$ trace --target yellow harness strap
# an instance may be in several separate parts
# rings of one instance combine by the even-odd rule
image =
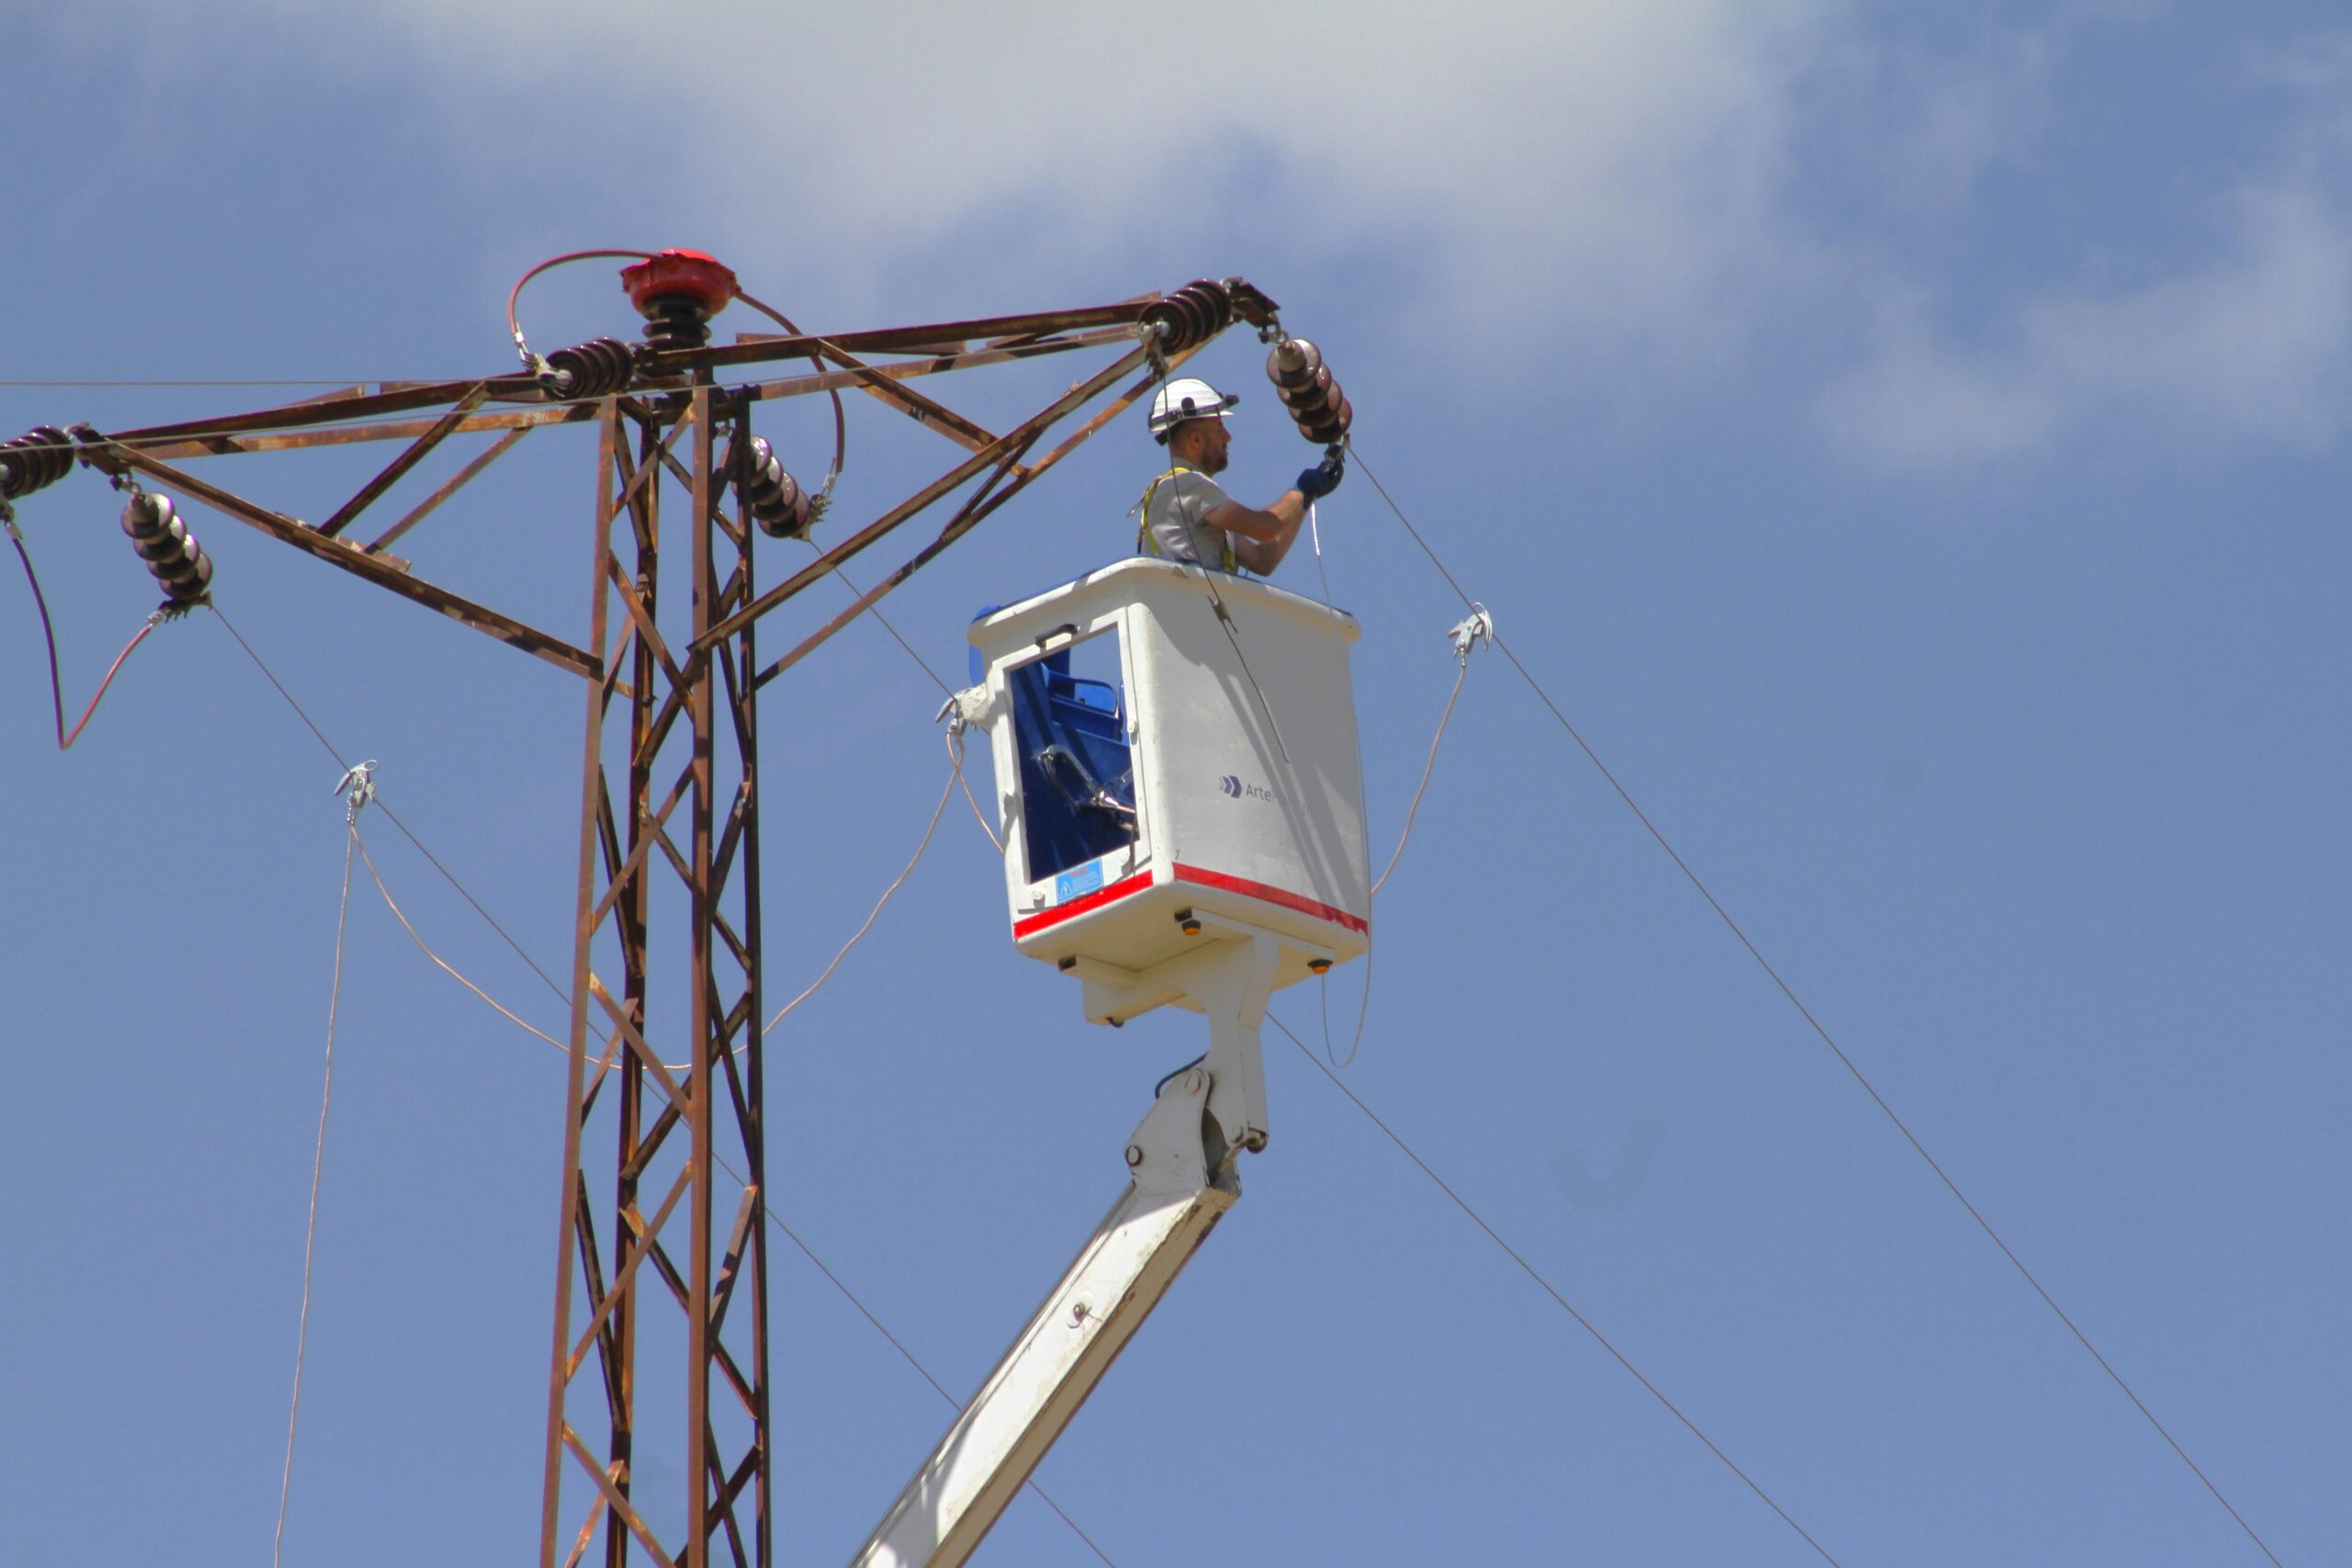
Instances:
[[[1137,542],[1138,553],[1159,557],[1164,555],[1151,531],[1149,508],[1154,495],[1159,484],[1180,473],[1198,472],[1188,466],[1180,464],[1173,467],[1151,481],[1148,486],[1138,509],[1140,516]],[[1239,569],[1237,556],[1227,537],[1221,557],[1221,569],[1228,574],[1238,574]]]

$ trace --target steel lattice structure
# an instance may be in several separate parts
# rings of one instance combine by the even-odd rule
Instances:
[[[1100,431],[1238,315],[1267,329],[1273,304],[1238,279],[1095,308],[833,334],[761,335],[721,345],[634,344],[621,390],[571,401],[532,373],[365,387],[271,410],[123,432],[72,431],[74,455],[85,466],[189,498],[328,563],[577,674],[586,692],[570,1051],[540,1543],[541,1568],[581,1562],[600,1544],[604,1562],[768,1568],[772,1517],[763,1105],[758,692]],[[569,640],[426,581],[390,547],[537,429],[577,423],[595,425],[597,484],[586,636]],[[754,414],[765,401],[848,389],[870,393],[963,450],[953,465],[777,582],[757,585],[753,519],[741,501]],[[187,471],[188,459],[390,441],[400,453],[322,523],[300,521]],[[1112,350],[1108,362],[1001,434],[944,406],[911,383],[942,374],[1081,350]],[[761,618],[914,517],[959,495],[935,536],[782,656],[762,665],[753,635]],[[633,1475],[647,1433],[637,1419],[650,1390],[684,1404],[684,1507],[649,1508]],[[454,436],[495,437],[367,544],[347,536],[352,525]],[[789,377],[722,385],[724,373],[805,359],[813,368]],[[682,934],[658,929],[656,891],[688,908]],[[1049,430],[1096,403],[1093,413],[1033,460]],[[639,1349],[673,1339],[682,1355],[648,1361]],[[648,1513],[684,1516],[667,1540]]]

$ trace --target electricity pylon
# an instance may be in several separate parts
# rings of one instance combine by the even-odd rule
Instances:
[[[127,486],[176,494],[580,676],[586,705],[563,1160],[539,1554],[543,1568],[600,1553],[618,1568],[638,1550],[662,1566],[770,1568],[772,1512],[763,1101],[758,692],[1050,469],[1238,316],[1265,328],[1273,304],[1237,279],[1085,309],[814,336],[793,331],[713,345],[701,323],[736,294],[732,274],[694,253],[665,253],[629,271],[647,341],[604,341],[527,361],[521,374],[361,387],[294,405],[123,432],[41,430],[0,450],[0,505],[58,481],[75,459]],[[390,547],[535,431],[593,423],[596,480],[586,635],[568,639],[428,582]],[[953,465],[780,581],[759,587],[753,549],[761,533],[801,534],[812,520],[751,429],[763,403],[846,389],[867,393],[963,449]],[[380,441],[405,443],[395,457],[322,523],[300,521],[187,471],[188,460]],[[939,403],[913,383],[935,376],[1088,349],[1111,351],[1108,362],[1001,434]],[[931,507],[950,512],[935,536],[782,656],[762,665],[753,635],[761,618]],[[635,1463],[649,1442],[639,1408],[683,1404],[684,1506],[650,1507]],[[367,544],[345,536],[352,525],[455,437],[495,437]],[[803,360],[807,372],[722,385],[722,375]],[[656,892],[683,900],[688,918],[665,931],[653,914]],[[1033,460],[1049,430],[1098,402],[1091,415]]]

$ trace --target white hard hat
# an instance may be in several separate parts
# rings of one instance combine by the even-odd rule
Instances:
[[[1204,380],[1183,377],[1168,383],[1154,397],[1149,414],[1149,429],[1155,437],[1164,438],[1173,427],[1193,418],[1222,417],[1239,401],[1238,395],[1222,395]]]

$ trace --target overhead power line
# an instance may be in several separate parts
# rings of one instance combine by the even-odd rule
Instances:
[[[1385,1136],[1470,1220],[1580,1327],[1726,1468],[1826,1562],[1836,1564],[1838,1561],[1692,1419],[1654,1382],[1439,1173],[1280,1020],[1270,1012],[1265,1017]]]
[[[1493,641],[1571,739],[1816,1036],[2023,1280],[2257,1549],[2277,1568],[2284,1566],[2244,1517],[2012,1248],[1802,999],[1583,737],[1506,641],[1498,634]],[[1470,597],[1371,469],[1357,457],[1355,460],[1403,527],[1466,607],[1472,607]]]

